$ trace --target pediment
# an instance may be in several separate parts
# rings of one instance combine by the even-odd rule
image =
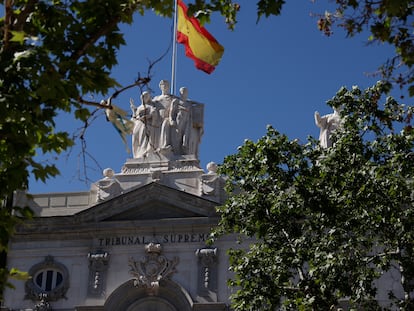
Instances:
[[[133,190],[128,192],[94,206],[75,215],[79,222],[99,222],[118,221],[170,219],[185,218],[194,218],[216,216],[215,208],[217,203],[205,199],[198,196],[165,186],[155,182]]]

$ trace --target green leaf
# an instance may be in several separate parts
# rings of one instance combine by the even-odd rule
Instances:
[[[15,268],[11,268],[9,272],[9,276],[13,279],[18,280],[25,281],[31,278],[28,272],[24,272],[19,270]]]
[[[23,44],[25,39],[25,32],[23,31],[11,31],[9,32],[13,35],[12,36],[10,39],[11,42],[17,42],[21,44]]]
[[[90,111],[88,109],[84,108],[80,108],[75,110],[75,116],[78,120],[79,119],[83,121],[86,121],[90,115]]]

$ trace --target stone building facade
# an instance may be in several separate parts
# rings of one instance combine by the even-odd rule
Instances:
[[[206,245],[210,230],[218,221],[215,209],[217,202],[163,185],[157,182],[152,182],[70,215],[59,215],[39,217],[19,228],[10,245],[8,261],[9,265],[29,272],[32,277],[28,282],[14,281],[15,289],[6,291],[4,309],[19,310],[156,310],[162,311],[201,310],[226,310],[229,293],[226,283],[227,265],[225,250],[231,240],[222,240],[213,245]],[[33,202],[46,200],[53,201],[62,194],[50,194],[47,198],[43,196],[35,197]],[[51,205],[43,209],[77,209],[76,205],[61,207]],[[38,309],[42,303],[50,305],[50,309]],[[64,200],[75,200],[68,194]]]
[[[28,204],[34,210],[36,217],[20,226],[11,241],[8,256],[8,266],[29,272],[31,278],[27,281],[12,281],[15,288],[6,290],[2,310],[121,311],[154,311],[227,310],[229,293],[226,283],[228,276],[226,249],[235,242],[229,237],[221,240],[212,245],[207,244],[211,228],[219,221],[215,208],[224,200],[223,179],[216,174],[216,165],[210,162],[207,173],[200,168],[198,157],[198,147],[203,130],[203,105],[188,100],[186,89],[179,98],[168,93],[163,82],[161,95],[153,98],[143,93],[141,107],[132,107],[134,128],[130,131],[135,156],[127,160],[118,174],[111,169],[104,170],[104,177],[92,185],[90,192],[35,194],[27,197],[24,193],[16,196],[16,204],[23,205]]]
[[[27,281],[11,281],[16,289],[6,289],[1,311],[184,311],[219,311],[229,310],[229,297],[232,291],[227,286],[227,281],[230,277],[226,250],[235,246],[235,237],[226,236],[211,245],[207,243],[210,231],[219,221],[215,208],[225,200],[224,179],[216,173],[217,165],[209,163],[206,172],[199,167],[198,148],[203,131],[203,105],[187,99],[187,89],[181,89],[181,97],[174,96],[167,93],[166,80],[160,83],[162,94],[153,98],[144,92],[141,106],[133,107],[132,120],[125,120],[131,125],[133,158],[126,160],[119,173],[109,168],[104,170],[104,177],[93,184],[89,191],[65,193],[33,194],[27,197],[25,193],[16,194],[15,205],[29,205],[37,217],[19,226],[9,245],[8,266],[29,272],[31,278]],[[377,299],[385,306],[389,303],[387,289],[392,288],[401,291],[400,276],[398,270],[391,270],[379,279]],[[342,301],[339,307],[347,310],[347,301]]]

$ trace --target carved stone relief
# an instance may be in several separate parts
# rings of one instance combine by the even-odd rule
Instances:
[[[129,261],[130,272],[134,279],[134,286],[146,288],[148,295],[157,295],[161,280],[168,279],[176,272],[176,267],[179,261],[178,257],[175,257],[171,260],[167,259],[165,256],[161,255],[162,249],[161,244],[155,243],[150,243],[145,246],[145,252],[148,254],[139,261],[135,261],[132,257]]]
[[[49,303],[47,298],[47,294],[40,294],[39,297],[39,303],[36,304],[34,308],[34,311],[51,311],[52,309]]]
[[[198,259],[198,294],[199,298],[209,302],[217,302],[217,248],[203,248],[196,250],[195,254]]]
[[[105,289],[109,258],[109,253],[101,251],[96,251],[98,252],[88,254],[89,264],[89,271],[88,294],[89,296],[98,297],[103,297],[105,294]]]

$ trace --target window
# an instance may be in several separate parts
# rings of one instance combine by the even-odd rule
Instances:
[[[52,256],[47,256],[44,261],[35,265],[30,269],[29,274],[33,277],[26,282],[26,298],[36,301],[41,294],[46,294],[48,301],[54,301],[62,298],[66,298],[65,295],[69,287],[69,276],[66,268],[63,264],[56,262]]]
[[[61,285],[63,280],[63,276],[61,272],[57,270],[48,269],[48,270],[41,271],[34,276],[35,283],[41,290],[45,292],[49,292],[60,285],[60,283]]]

